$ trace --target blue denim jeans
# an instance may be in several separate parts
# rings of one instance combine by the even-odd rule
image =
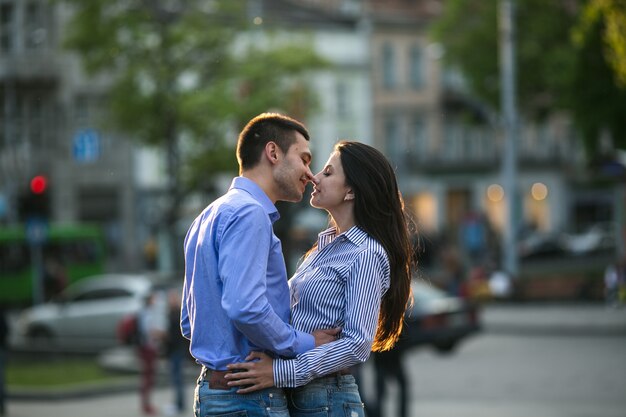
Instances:
[[[235,387],[229,390],[211,389],[208,382],[203,377],[199,377],[195,391],[194,402],[194,417],[201,417],[215,416],[226,417],[289,417],[289,413],[287,405],[287,398],[284,392],[281,388],[270,388],[247,394],[237,394],[237,388]]]
[[[364,417],[364,406],[362,402],[354,376],[350,375],[335,375],[315,379],[303,387],[294,388],[287,391],[289,399],[289,412],[291,417]]]
[[[170,381],[175,394],[175,404],[178,412],[182,412],[185,407],[185,399],[183,373],[183,364],[186,352],[180,349],[175,349],[169,354],[170,376]]]

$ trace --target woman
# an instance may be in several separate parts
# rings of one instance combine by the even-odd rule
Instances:
[[[311,249],[290,281],[292,324],[298,330],[309,332],[319,328],[342,327],[341,334],[336,341],[320,346],[293,359],[272,358],[260,352],[252,352],[247,358],[250,362],[229,365],[229,369],[238,371],[227,375],[230,386],[242,386],[238,393],[246,393],[271,386],[284,387],[300,387],[290,391],[290,415],[324,409],[330,414],[344,415],[346,407],[363,416],[363,407],[354,378],[348,371],[349,367],[365,361],[371,352],[389,350],[397,340],[402,330],[403,318],[410,292],[411,262],[412,251],[402,201],[393,169],[382,153],[367,145],[358,142],[342,141],[337,144],[324,169],[315,176],[310,205],[328,211],[331,227],[320,234],[316,245]]]

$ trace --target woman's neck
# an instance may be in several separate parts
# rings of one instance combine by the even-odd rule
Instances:
[[[352,211],[348,212],[330,213],[332,221],[335,226],[337,230],[337,235],[345,232],[355,225],[354,215],[353,215]]]

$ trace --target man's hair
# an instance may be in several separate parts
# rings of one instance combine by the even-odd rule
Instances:
[[[287,116],[276,113],[263,113],[250,120],[241,132],[238,139],[237,150],[237,157],[239,164],[240,172],[254,167],[259,163],[261,155],[266,144],[271,141],[275,142],[283,153],[287,153],[291,145],[296,142],[296,132],[299,132],[307,140],[309,140],[309,133],[303,124],[296,120]]]

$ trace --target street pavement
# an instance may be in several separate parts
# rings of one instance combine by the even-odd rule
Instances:
[[[112,384],[98,385],[86,385],[53,391],[31,390],[9,390],[8,415],[14,417],[33,417],[39,415],[74,417],[83,417],[86,413],[91,417],[134,417],[140,415],[138,393],[138,379],[136,373],[136,363],[131,351],[119,349],[105,353],[101,359],[101,363],[108,368],[127,371],[128,376]],[[556,303],[492,303],[485,306],[482,311],[483,332],[499,334],[573,336],[616,336],[623,337],[626,333],[626,307],[618,308],[611,308],[602,304]],[[160,383],[154,394],[155,404],[161,409],[161,415],[168,415],[172,391],[166,384],[166,367],[162,362]],[[187,391],[192,393],[198,367],[191,364],[186,370],[188,384]],[[468,404],[463,411],[465,416],[475,415],[469,412]],[[191,403],[186,414],[191,415]],[[478,408],[476,416],[480,415]]]
[[[626,306],[618,307],[612,307],[599,303],[494,303],[484,306],[482,317],[485,331],[495,333],[518,334],[523,333],[530,334],[573,335],[626,335]]]

